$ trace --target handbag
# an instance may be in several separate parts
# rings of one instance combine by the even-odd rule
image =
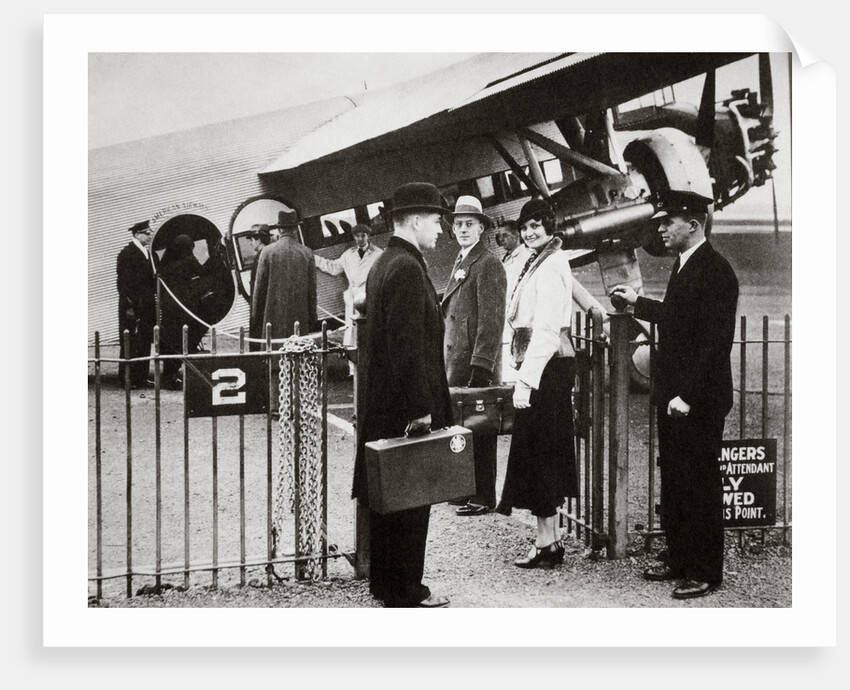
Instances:
[[[511,434],[513,430],[514,418],[513,395],[514,385],[506,384],[479,388],[451,387],[450,392],[454,413],[455,422],[476,434],[487,435]]]
[[[378,440],[365,443],[365,454],[369,507],[377,513],[384,514],[455,500],[475,493],[475,480],[472,433],[458,425],[421,435]]]

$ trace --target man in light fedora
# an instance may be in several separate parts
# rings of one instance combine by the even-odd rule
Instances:
[[[280,228],[281,234],[280,239],[264,247],[259,255],[254,290],[252,296],[251,323],[250,332],[265,338],[265,324],[270,322],[272,340],[293,336],[295,323],[299,322],[301,335],[309,333],[317,319],[316,272],[313,251],[299,242],[297,233],[300,222],[296,211],[280,211],[278,224],[270,227]]]
[[[449,210],[437,188],[429,183],[415,182],[403,185],[394,191],[391,213],[393,233],[384,252],[377,258],[367,278],[364,327],[359,341],[358,370],[361,383],[357,409],[357,445],[352,496],[368,507],[370,501],[365,464],[365,443],[376,440],[424,433],[452,425],[452,411],[443,358],[443,322],[436,291],[428,275],[422,252],[433,250],[442,231],[441,218]],[[422,583],[430,510],[427,506],[383,514],[369,509],[370,569],[370,592],[388,607],[438,608],[449,604],[447,597],[434,594]]]
[[[460,196],[450,217],[455,238],[460,248],[446,288],[441,305],[445,320],[444,354],[449,387],[484,387],[501,383],[502,334],[506,307],[506,272],[498,258],[488,250],[481,238],[491,221],[483,212],[481,202],[473,196]],[[458,516],[480,516],[496,507],[497,435],[474,434],[473,441],[475,468],[476,494],[456,510]]]

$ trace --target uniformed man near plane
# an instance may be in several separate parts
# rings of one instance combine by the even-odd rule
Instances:
[[[442,305],[446,328],[444,353],[448,383],[451,387],[484,387],[501,383],[502,337],[505,320],[506,298],[506,273],[501,263],[480,239],[491,220],[483,213],[481,202],[473,196],[460,196],[451,215],[454,234],[460,249],[443,296]],[[497,434],[473,434],[476,493],[455,511],[458,516],[479,516],[489,512],[496,507]]]
[[[345,309],[345,319],[346,329],[343,339],[344,347],[350,347],[352,343],[352,333],[355,301],[364,297],[367,277],[372,266],[383,250],[370,242],[371,227],[365,224],[356,224],[352,230],[355,246],[346,250],[336,259],[328,259],[317,254],[314,256],[316,267],[326,273],[336,276],[344,273],[348,282],[348,287],[343,294]],[[354,363],[349,363],[350,375],[354,373]]]
[[[149,356],[153,337],[153,329],[156,323],[156,280],[149,254],[152,232],[148,221],[142,221],[129,228],[133,238],[118,254],[116,265],[116,284],[119,297],[119,337],[121,358],[140,358]],[[149,359],[129,364],[130,388],[140,388],[153,383],[148,380],[150,369]],[[124,330],[130,333],[130,352],[125,352]],[[124,380],[123,363],[119,363],[119,379]]]
[[[365,463],[365,443],[374,440],[426,433],[452,425],[452,412],[443,356],[444,323],[436,291],[428,275],[422,252],[433,249],[442,230],[441,217],[449,211],[437,187],[428,183],[416,182],[403,185],[394,191],[391,211],[393,235],[369,273],[366,286],[365,321],[359,344],[358,361],[363,390],[358,399],[357,447],[352,495],[368,507],[369,497]],[[370,568],[370,592],[388,607],[441,608],[449,603],[446,597],[435,595],[422,583],[430,510],[427,506],[385,514],[369,510]]]
[[[666,535],[669,563],[649,568],[643,576],[652,581],[679,580],[672,597],[682,599],[705,596],[721,584],[724,552],[724,535],[722,521],[722,482],[718,462],[726,415],[732,407],[732,381],[730,355],[734,336],[739,281],[727,260],[705,238],[708,209],[714,200],[689,191],[667,191],[658,195],[656,217],[661,219],[659,231],[666,247],[677,253],[663,302],[639,296],[631,287],[620,285],[611,290],[611,303],[618,310],[634,305],[634,317],[658,324],[658,346],[651,398],[657,409],[661,479],[661,521]]]

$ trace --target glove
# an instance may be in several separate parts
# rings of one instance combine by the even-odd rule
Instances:
[[[491,377],[490,372],[478,366],[472,365],[470,378],[467,384],[468,387],[479,388],[489,386]]]
[[[531,387],[518,380],[515,384],[513,398],[513,402],[515,409],[524,409],[530,407],[530,403]]]

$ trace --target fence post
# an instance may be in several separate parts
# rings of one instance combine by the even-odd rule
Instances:
[[[629,324],[632,317],[628,313],[609,313],[609,321],[611,344],[609,389],[610,387],[609,437],[609,502],[607,554],[609,558],[622,558],[626,556],[628,540],[629,412],[629,389],[631,360],[630,351]]]
[[[357,498],[355,505],[355,544],[354,565],[356,578],[368,578],[370,573],[369,513],[367,504]],[[362,361],[359,350],[359,331],[366,319],[356,312],[353,321],[351,350],[351,360],[355,364],[353,380],[354,422],[355,427],[354,450],[356,455],[357,434],[359,430],[359,410],[361,406],[360,396],[362,392],[359,378],[362,371],[361,365]]]

